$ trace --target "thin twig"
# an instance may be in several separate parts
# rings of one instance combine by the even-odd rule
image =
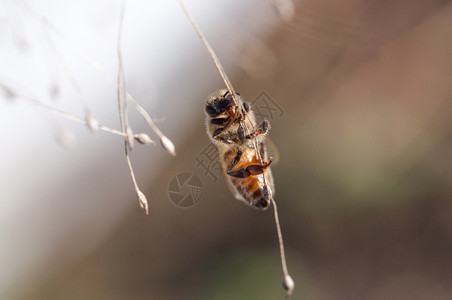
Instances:
[[[121,45],[124,20],[125,4],[125,0],[121,0],[120,15],[118,34],[117,48],[118,64],[119,64],[118,71],[117,85],[118,95],[118,108],[122,130],[125,135],[125,141],[127,148],[131,151],[133,147],[132,130],[128,120],[127,102],[126,91],[127,91],[126,86],[124,70],[122,54],[122,49]],[[128,151],[126,151],[126,156],[128,156]]]
[[[10,97],[14,98],[18,98],[29,101],[31,103],[42,108],[53,112],[58,114],[63,117],[70,120],[85,124],[87,124],[86,120],[78,117],[59,109],[46,104],[34,98],[18,93],[14,91],[9,87],[4,84],[5,83],[0,82],[0,88]],[[108,132],[118,135],[122,136],[123,134],[120,130],[113,129],[103,125],[99,125],[99,129]]]
[[[118,111],[120,120],[121,128],[124,138],[125,153],[126,159],[130,173],[134,186],[138,199],[140,206],[144,209],[146,214],[149,214],[148,202],[145,196],[141,191],[138,186],[131,162],[129,152],[131,148],[130,144],[131,142],[129,137],[130,133],[130,128],[126,122],[126,107],[125,102],[127,101],[126,90],[126,84],[124,75],[124,71],[122,55],[121,43],[122,39],[122,31],[124,20],[125,4],[125,0],[121,0],[120,16],[118,33],[117,50],[118,61],[119,67],[117,80],[118,106]],[[121,98],[123,103],[121,105]]]
[[[235,91],[230,80],[229,79],[213,49],[200,29],[197,25],[189,12],[185,6],[182,0],[178,0],[183,10],[189,21],[194,28],[197,34],[201,40],[204,44],[206,48],[213,60],[215,65],[217,68],[226,85],[228,90],[231,94],[233,99],[236,106],[238,106],[239,101],[237,100]]]
[[[272,197],[272,201],[274,212],[274,217],[277,230],[277,232],[280,248],[281,261],[283,272],[284,277],[283,286],[286,289],[288,298],[290,298],[294,289],[294,284],[293,280],[289,274],[288,272],[285,254],[283,239],[282,234],[277,207],[275,200]]]

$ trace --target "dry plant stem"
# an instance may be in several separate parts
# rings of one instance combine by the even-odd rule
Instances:
[[[272,201],[274,212],[274,217],[277,230],[278,240],[279,240],[280,250],[281,260],[284,278],[284,282],[283,285],[286,290],[287,290],[287,294],[288,298],[290,298],[294,288],[293,280],[292,279],[288,272],[285,254],[283,239],[282,234],[277,207],[275,200],[272,197]],[[291,280],[291,284],[287,284],[287,280]]]
[[[125,82],[124,77],[122,56],[121,47],[122,33],[122,29],[124,14],[124,1],[121,1],[120,16],[118,34],[117,46],[118,66],[117,84],[118,106],[118,110],[120,121],[121,130],[124,135],[124,141],[126,145],[125,152],[128,157],[128,149],[127,145],[128,141],[126,134],[126,126],[124,120],[124,107],[121,102],[125,100],[124,94],[125,92]]]
[[[38,19],[46,26],[55,33],[63,40],[71,46],[80,56],[84,60],[105,77],[108,82],[117,88],[120,88],[117,81],[96,61],[89,56],[84,49],[75,42],[68,37],[57,28],[54,24],[38,11],[32,8],[22,0],[15,0],[18,2],[27,10]],[[170,154],[175,155],[175,151],[169,151],[175,147],[170,140],[160,131],[153,120],[143,107],[126,91],[125,92],[127,98],[135,107],[140,114],[144,117],[150,127],[156,134],[160,139],[168,140],[170,144],[169,150],[165,148]]]
[[[125,0],[121,1],[120,16],[118,35],[117,51],[119,67],[118,74],[117,82],[118,90],[117,88],[118,96],[118,108],[121,128],[124,138],[125,153],[126,159],[130,173],[134,186],[138,199],[140,206],[145,210],[146,214],[149,214],[148,203],[146,198],[139,188],[136,179],[131,162],[129,154],[130,145],[129,130],[130,126],[126,122],[127,120],[125,116],[126,112],[125,106],[125,102],[127,101],[125,80],[124,76],[124,72],[122,56],[121,45],[122,35],[122,31],[124,16],[125,4]],[[123,103],[121,105],[121,98]]]
[[[131,163],[130,165],[129,151],[132,151],[133,147],[133,135],[131,127],[129,121],[128,117],[127,100],[127,93],[124,70],[122,54],[122,49],[121,45],[123,28],[124,20],[125,4],[125,0],[121,0],[120,17],[119,23],[118,36],[117,53],[119,66],[118,75],[118,79],[117,83],[118,87],[118,105],[119,113],[121,124],[121,128],[125,136],[125,145],[129,150],[128,152],[126,148],[126,155],[131,173],[133,178],[134,178]],[[134,179],[134,185],[138,192],[138,187]],[[121,97],[122,99],[122,107],[121,104]]]
[[[211,56],[215,64],[229,91],[230,92],[235,103],[238,107],[238,102],[236,98],[236,94],[234,89],[221,64],[218,58],[207,40],[195,22],[191,15],[186,8],[182,0],[178,0],[183,10],[191,24],[194,28],[196,32],[205,46],[207,50]]]
[[[4,92],[11,97],[26,100],[35,105],[58,114],[67,119],[81,123],[88,124],[86,120],[75,116],[59,109],[46,104],[38,100],[16,92],[11,89],[4,84],[0,82],[0,89],[3,89]],[[120,131],[103,125],[99,125],[99,129],[110,133],[122,136],[124,134]]]

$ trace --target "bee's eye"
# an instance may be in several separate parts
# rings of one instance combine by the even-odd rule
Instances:
[[[205,109],[206,113],[210,116],[213,116],[217,114],[216,110],[211,106],[210,105],[206,105]]]
[[[218,108],[218,100],[216,99],[211,102],[206,104],[205,109],[206,113],[211,117],[218,116],[216,115],[220,114],[220,110]]]
[[[227,111],[231,109],[234,105],[235,104],[232,98],[233,97],[228,97],[230,98],[225,98],[219,101],[218,105],[221,112]]]

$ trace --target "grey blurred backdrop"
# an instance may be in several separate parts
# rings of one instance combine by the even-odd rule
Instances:
[[[294,15],[280,14],[271,1],[236,1],[185,1],[188,8],[211,43],[238,92],[264,114],[269,112],[261,103],[271,103],[277,114],[268,115],[272,126],[270,136],[280,151],[280,161],[273,169],[289,268],[297,286],[292,299],[452,299],[452,290],[452,46],[452,2],[436,0],[392,1],[362,0],[296,0]],[[150,203],[149,217],[139,208],[125,162],[122,138],[101,132],[93,136],[84,126],[58,117],[18,99],[0,98],[0,191],[0,298],[5,299],[284,299],[277,240],[272,212],[254,211],[234,199],[220,176],[216,181],[195,163],[209,143],[205,133],[203,108],[205,96],[224,86],[211,60],[176,1],[154,2],[126,1],[123,48],[128,91],[158,120],[159,127],[174,141],[178,155],[174,159],[158,146],[137,146],[131,155],[138,180]],[[66,42],[16,1],[2,1],[0,19],[0,80],[14,89],[82,117],[83,111],[61,65],[63,60],[82,88],[89,105],[101,123],[119,129],[116,107],[116,89]],[[117,72],[116,43],[120,4],[112,1],[28,1],[115,77]],[[204,195],[195,207],[183,210],[170,203],[167,192],[170,179],[184,171],[200,177]],[[59,146],[51,134],[62,126],[72,133],[76,141],[70,149]],[[149,131],[138,114],[131,111],[131,122],[136,131]]]

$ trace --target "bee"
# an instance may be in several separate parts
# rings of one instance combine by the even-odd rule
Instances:
[[[207,97],[205,108],[207,133],[210,139],[218,150],[219,158],[226,176],[227,181],[236,198],[257,209],[265,210],[270,206],[274,189],[273,178],[270,167],[273,159],[268,157],[265,143],[265,139],[269,129],[269,123],[265,119],[258,127],[253,112],[248,104],[242,100],[240,94],[236,92],[235,100],[228,89],[220,89]]]

